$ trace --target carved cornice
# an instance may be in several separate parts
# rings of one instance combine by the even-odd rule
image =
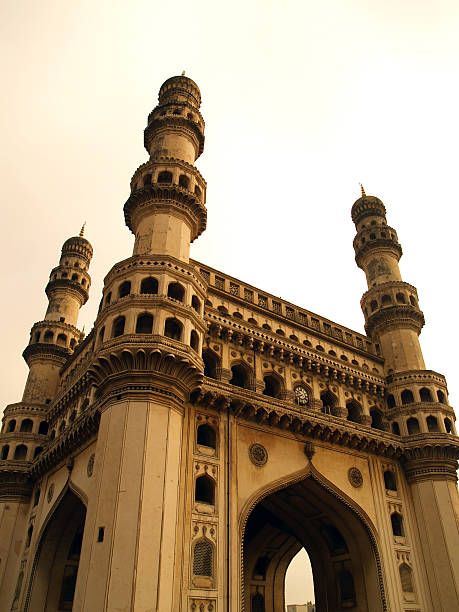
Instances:
[[[124,205],[125,223],[135,235],[134,217],[141,212],[150,211],[161,212],[169,212],[174,211],[186,217],[191,225],[191,241],[193,241],[206,229],[207,216],[207,212],[205,207],[195,194],[182,187],[172,184],[151,183],[152,184],[132,193]]]
[[[88,289],[90,287],[84,287],[76,280],[57,278],[57,279],[49,281],[45,289],[45,292],[48,298],[50,298],[53,292],[59,289],[67,291],[74,294],[75,297],[80,300],[82,306],[87,302],[89,296]]]
[[[197,148],[197,153],[196,158],[200,156],[204,150],[204,144],[205,140],[204,133],[204,128],[195,121],[182,115],[167,114],[163,116],[157,116],[151,119],[144,131],[144,145],[147,151],[150,152],[151,144],[155,136],[161,131],[171,129],[178,131],[187,135],[196,142]]]
[[[80,415],[74,423],[63,432],[42,451],[29,467],[29,471],[30,477],[34,480],[38,479],[42,474],[46,472],[69,456],[72,452],[77,450],[88,440],[98,433],[100,418],[100,413],[96,404],[92,409]]]
[[[444,376],[436,371],[428,370],[407,370],[389,374],[386,378],[386,383],[388,386],[389,390],[405,386],[410,383],[427,384],[433,383],[442,387],[446,388],[446,380]]]
[[[0,502],[15,502],[24,503],[29,500],[33,487],[29,472],[30,462],[8,461],[0,461]]]
[[[366,333],[374,339],[379,338],[382,333],[395,329],[411,329],[419,334],[425,322],[424,316],[422,312],[411,305],[394,305],[383,308],[369,315],[365,327]]]
[[[139,337],[122,336],[111,341],[111,346],[105,346],[95,354],[94,358],[88,369],[88,374],[98,387],[98,397],[120,386],[150,384],[154,383],[159,389],[172,388],[184,400],[188,398],[189,392],[201,383],[204,366],[201,358],[189,347],[180,342],[161,336],[151,335],[149,339],[139,343]]]
[[[229,407],[231,414],[242,420],[255,422],[261,425],[290,431],[297,436],[302,436],[306,439],[312,438],[362,451],[390,457],[400,457],[403,451],[403,446],[399,437],[392,434],[377,430],[336,417],[280,400],[261,396],[255,392],[242,389],[221,381],[217,383],[206,378],[203,385],[192,394],[191,399],[198,406],[211,408],[218,411],[225,411]]]
[[[4,416],[12,417],[13,416],[35,416],[39,417],[46,418],[47,411],[48,407],[46,404],[36,404],[25,402],[19,402],[7,405],[4,411]]]
[[[365,259],[374,252],[383,252],[381,251],[389,252],[398,262],[403,253],[401,245],[393,239],[389,238],[376,238],[361,245],[354,244],[354,247],[356,252],[355,257],[355,261],[359,268],[364,269]]]
[[[69,348],[49,343],[35,343],[27,346],[24,350],[22,355],[29,367],[33,361],[37,359],[46,359],[54,362],[55,364],[60,366],[64,364],[71,352]]]
[[[198,178],[198,183],[202,185],[205,189],[207,187],[207,183],[197,168],[192,164],[180,159],[174,157],[163,155],[155,155],[154,159],[152,159],[140,165],[135,171],[131,179],[131,186],[149,171],[152,173],[159,166],[177,167],[191,174],[196,178]]]
[[[457,462],[459,458],[459,438],[449,434],[437,433],[425,433],[410,437],[405,443],[405,447],[402,462],[404,467],[408,482],[412,483],[427,480],[448,480],[457,481]]]

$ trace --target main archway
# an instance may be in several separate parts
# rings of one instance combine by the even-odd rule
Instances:
[[[313,573],[316,608],[317,612],[341,612],[348,609],[355,609],[361,612],[382,612],[386,609],[379,558],[373,529],[368,518],[351,501],[337,491],[314,471],[307,476],[272,492],[263,493],[252,506],[244,528],[242,569],[244,612],[277,612],[285,609],[284,593],[285,575],[290,562],[300,549],[304,546],[310,559]]]
[[[30,598],[26,604],[25,610],[45,612],[57,612],[63,610],[72,611],[86,514],[85,504],[68,488],[45,526],[41,535],[35,557],[31,581]]]

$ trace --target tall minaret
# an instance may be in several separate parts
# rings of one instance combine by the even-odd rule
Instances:
[[[419,308],[416,288],[402,280],[398,265],[402,252],[395,230],[387,225],[384,205],[378,198],[366,195],[362,187],[362,196],[352,206],[352,215],[357,231],[354,243],[357,264],[366,273],[368,288],[361,301],[366,331],[378,347],[385,361],[387,401],[386,417],[394,434],[403,436],[404,451],[401,459],[414,508],[411,520],[417,523],[417,544],[422,551],[427,572],[425,576],[436,610],[451,610],[457,605],[457,588],[459,583],[457,513],[459,505],[456,470],[459,453],[459,442],[455,434],[455,414],[448,402],[446,380],[441,374],[426,369],[419,341],[419,334],[424,323],[424,316]],[[404,508],[401,504],[402,517]]]
[[[85,567],[85,611],[117,608],[131,609],[134,601],[136,609],[177,610],[181,604],[180,561],[185,525],[188,468],[183,467],[183,448],[187,448],[193,428],[189,398],[201,381],[204,369],[201,353],[205,330],[204,311],[207,283],[189,259],[190,244],[206,227],[205,181],[193,164],[204,149],[204,122],[199,111],[200,93],[195,82],[183,75],[170,78],[160,88],[158,106],[150,113],[144,139],[150,159],[137,169],[131,181],[131,193],[124,207],[125,221],[136,237],[132,256],[114,266],[105,277],[102,303],[95,324],[95,349],[90,374],[94,379],[101,416],[98,436],[95,472],[99,498],[108,502],[88,504],[88,521],[105,528],[105,548],[94,546]],[[139,526],[143,534],[133,546],[127,546],[125,534],[138,532]]]
[[[92,245],[83,237],[84,225],[79,236],[69,238],[63,245],[59,265],[52,270],[46,290],[49,302],[44,321],[36,322],[31,330],[29,345],[24,350],[23,355],[30,369],[23,396],[23,402],[48,403],[52,400],[56,392],[59,378],[59,371],[72,350],[82,337],[82,333],[76,327],[80,307],[86,303],[91,281],[88,270],[93,253]]]
[[[380,350],[385,359],[385,370],[387,374],[408,370],[425,369],[424,361],[418,337],[424,323],[424,316],[419,308],[416,288],[402,280],[398,263],[403,251],[398,241],[396,231],[387,225],[385,208],[381,200],[373,196],[367,196],[362,187],[362,197],[355,202],[352,208],[352,215],[357,231],[354,243],[357,264],[366,274],[368,290],[362,298],[361,304],[365,319],[365,328],[372,340],[380,346]]]
[[[190,243],[202,233],[206,226],[206,212],[205,205],[206,183],[194,165],[195,160],[202,154],[204,146],[204,121],[199,110],[201,99],[200,92],[194,81],[184,75],[167,79],[159,91],[159,103],[149,116],[144,135],[144,144],[150,156],[149,161],[139,167],[131,179],[131,195],[124,207],[126,224],[135,235],[134,255],[151,253],[169,255],[188,262]]]

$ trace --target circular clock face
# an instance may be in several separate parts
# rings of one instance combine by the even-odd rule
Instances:
[[[294,391],[296,403],[301,406],[305,406],[308,403],[309,397],[307,390],[303,387],[301,386],[297,386]]]

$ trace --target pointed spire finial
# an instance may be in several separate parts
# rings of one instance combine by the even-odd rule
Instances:
[[[362,197],[365,197],[366,195],[364,188],[362,184],[363,183],[358,183],[360,184]]]
[[[83,237],[84,236],[84,232],[86,223],[86,220],[83,224],[79,234],[80,237]]]
[[[185,70],[183,70],[181,74],[181,76],[185,76]]]

